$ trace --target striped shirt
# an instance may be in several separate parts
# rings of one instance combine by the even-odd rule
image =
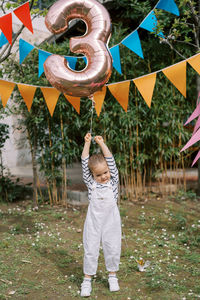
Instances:
[[[115,163],[114,157],[113,156],[111,157],[105,157],[107,164],[108,165],[111,177],[110,181],[116,202],[117,202],[118,198],[118,185],[119,181],[118,170]],[[83,178],[83,179],[88,189],[88,198],[89,202],[91,200],[91,196],[93,184],[95,180],[94,179],[90,170],[88,166],[89,156],[83,159],[81,159],[82,164]],[[107,183],[105,184],[97,183],[96,181],[96,188],[102,190],[108,187]]]

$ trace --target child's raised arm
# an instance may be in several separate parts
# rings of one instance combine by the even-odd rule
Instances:
[[[95,139],[95,141],[100,147],[103,153],[104,157],[112,157],[112,154],[106,144],[105,144],[102,136],[95,136],[94,141]]]
[[[82,157],[81,155],[82,159],[83,159],[89,156],[89,152],[91,143],[91,134],[89,133],[88,132],[85,136],[85,142],[84,147],[82,153]]]

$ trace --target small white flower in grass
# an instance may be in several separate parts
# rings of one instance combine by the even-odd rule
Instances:
[[[32,243],[32,246],[35,246],[35,243]]]
[[[71,286],[68,286],[69,289],[71,289]]]

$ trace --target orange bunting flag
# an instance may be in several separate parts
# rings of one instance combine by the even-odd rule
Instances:
[[[191,58],[187,59],[187,61],[198,74],[200,75],[200,54],[195,56],[194,56]]]
[[[172,83],[182,94],[185,98],[186,96],[186,61],[183,61],[181,62],[166,68],[162,69],[162,71],[165,75]]]
[[[156,79],[156,73],[152,73],[152,74],[141,77],[133,80],[137,88],[141,94],[149,108],[151,107],[151,102],[155,85]]]
[[[70,96],[66,94],[64,94],[65,98],[67,99],[77,112],[79,115],[80,113],[80,97],[76,97]]]
[[[0,29],[3,33],[7,39],[11,46],[12,44],[12,14],[10,13],[1,17],[0,18]]]
[[[0,80],[0,95],[2,102],[3,107],[5,107],[7,103],[7,102],[10,97],[15,86],[15,83],[10,82],[2,80]]]
[[[37,87],[35,86],[31,86],[24,84],[17,84],[19,91],[27,106],[28,110],[29,111],[30,111],[32,104],[35,93]]]
[[[40,87],[41,90],[45,99],[47,106],[49,110],[51,116],[53,116],[53,115],[60,93],[57,89],[49,87],[45,87],[45,88]]]
[[[98,117],[99,117],[102,107],[105,97],[106,93],[106,86],[103,86],[102,90],[100,91],[98,91],[93,94],[93,98],[95,103],[95,109]]]
[[[120,104],[125,111],[127,112],[129,96],[129,93],[130,81],[126,81],[115,84],[111,84],[107,86],[112,94]]]
[[[20,6],[13,11],[14,13],[19,19],[27,29],[33,33],[32,21],[31,18],[30,13],[29,2],[26,2],[26,3]]]

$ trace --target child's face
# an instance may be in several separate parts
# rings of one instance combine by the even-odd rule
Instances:
[[[110,172],[106,162],[102,162],[104,163],[99,163],[93,167],[92,172],[94,179],[97,182],[103,184],[107,183],[110,179],[111,175],[110,177]]]

